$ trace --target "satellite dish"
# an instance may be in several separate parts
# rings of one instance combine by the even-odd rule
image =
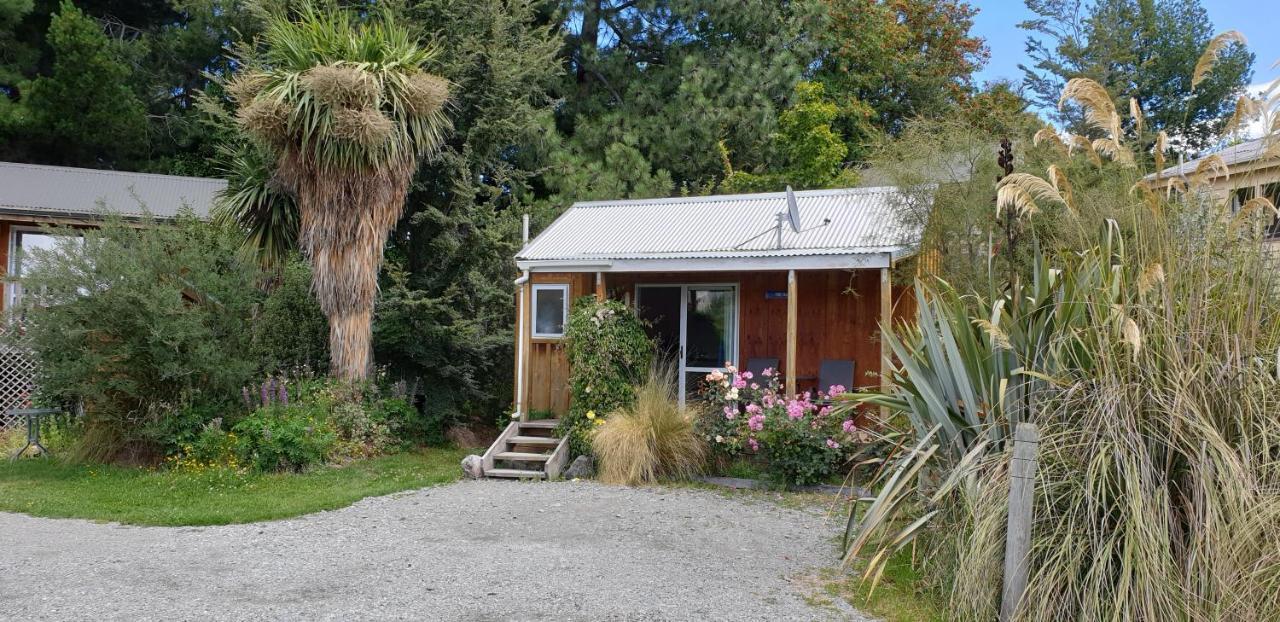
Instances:
[[[795,233],[801,233],[801,225],[800,216],[796,199],[792,188],[788,185],[786,188],[787,210],[787,216],[790,226]]]

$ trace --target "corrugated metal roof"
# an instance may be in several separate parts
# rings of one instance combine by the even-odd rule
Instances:
[[[142,216],[144,207],[154,216],[162,218],[175,216],[183,206],[188,206],[197,216],[207,216],[214,203],[215,195],[226,186],[225,180],[14,163],[0,162],[0,213],[42,216],[84,217],[96,215],[102,208],[128,216]]]
[[[786,192],[773,193],[586,202],[575,203],[516,255],[519,261],[599,260],[606,259],[721,258],[880,253],[907,254],[919,239],[919,231],[901,224],[895,200],[904,196],[894,187],[800,191],[795,193],[801,221],[801,233],[796,233],[784,222],[780,247],[777,243],[776,230],[777,214],[786,212]]]
[[[1236,144],[1216,153],[1228,167],[1250,162],[1261,159],[1274,139],[1265,137]],[[1209,155],[1175,166],[1167,168],[1160,172],[1160,178],[1184,177],[1193,174],[1199,165]],[[1149,180],[1154,179],[1156,175],[1152,174],[1144,178]]]

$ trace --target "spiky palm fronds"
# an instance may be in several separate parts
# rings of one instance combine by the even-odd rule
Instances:
[[[228,90],[236,103],[238,126],[272,154],[276,167],[274,177],[295,197],[298,210],[298,244],[312,265],[317,298],[330,323],[331,371],[340,378],[364,378],[370,366],[370,323],[385,239],[400,216],[411,180],[421,158],[438,151],[450,126],[444,111],[450,83],[425,71],[435,55],[431,48],[421,46],[407,31],[384,16],[357,17],[342,10],[319,11],[307,4],[293,17],[271,15],[259,49],[242,58],[245,69]]]
[[[220,224],[238,229],[244,233],[243,249],[253,255],[263,268],[274,269],[282,266],[287,257],[298,249],[299,214],[296,203],[291,195],[276,181],[271,156],[253,144],[221,145],[218,154],[220,172],[229,181],[226,189],[220,193],[212,214],[213,219]]]
[[[1191,81],[1191,87],[1192,91],[1209,76],[1221,55],[1231,43],[1236,43],[1244,46],[1247,42],[1244,35],[1237,31],[1231,30],[1219,34],[1211,40],[1197,62],[1194,68]]]

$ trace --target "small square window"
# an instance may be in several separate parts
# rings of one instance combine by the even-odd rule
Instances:
[[[534,313],[533,322],[533,338],[556,338],[563,337],[568,310],[569,285],[533,285],[533,309]]]

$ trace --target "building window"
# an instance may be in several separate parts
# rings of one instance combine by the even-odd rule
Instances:
[[[57,249],[58,240],[67,236],[39,229],[14,227],[11,232],[9,247],[8,276],[14,280],[7,284],[5,301],[6,309],[15,309],[22,298],[22,285],[20,280],[31,267],[34,259],[29,252],[36,249],[50,251]],[[84,239],[77,234],[72,237],[81,243]]]
[[[533,285],[533,338],[558,338],[563,337],[569,306],[569,286],[560,284],[550,285]]]

